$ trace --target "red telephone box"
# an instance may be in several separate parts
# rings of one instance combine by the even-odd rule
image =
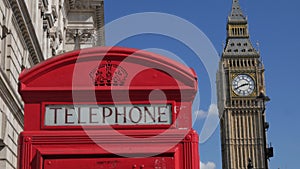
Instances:
[[[111,48],[105,47],[99,47],[74,51],[57,56],[21,73],[19,91],[25,104],[24,132],[19,135],[19,156],[18,163],[19,169],[136,169],[199,169],[198,135],[192,128],[192,119],[191,115],[192,103],[197,90],[197,79],[193,70],[170,59],[148,52],[132,49],[115,47]]]

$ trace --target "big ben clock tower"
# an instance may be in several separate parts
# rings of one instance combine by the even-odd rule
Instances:
[[[238,0],[233,0],[232,9],[227,22],[227,34],[226,45],[223,51],[217,75],[218,105],[220,117],[221,138],[222,150],[222,161],[223,169],[245,169],[249,168],[258,169],[268,169],[268,159],[273,156],[273,148],[267,146],[266,132],[268,124],[265,120],[265,102],[269,100],[265,94],[264,71],[264,67],[261,61],[259,52],[253,46],[249,37],[247,18],[243,14]]]

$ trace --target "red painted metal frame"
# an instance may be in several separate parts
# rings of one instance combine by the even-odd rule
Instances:
[[[192,101],[197,89],[197,78],[193,70],[172,60],[149,52],[141,51],[136,49],[120,48],[115,47],[111,48],[95,48],[87,49],[66,53],[60,56],[54,57],[30,69],[25,69],[20,76],[19,80],[21,81],[19,89],[22,97],[25,102],[29,103],[45,101],[56,101],[59,96],[61,101],[72,101],[72,92],[79,92],[84,96],[91,91],[94,91],[96,96],[99,100],[97,101],[108,101],[111,96],[112,89],[120,98],[124,97],[123,91],[130,90],[133,96],[140,96],[132,98],[135,100],[144,100],[148,95],[147,91],[151,91],[159,88],[163,90],[167,96],[173,98],[167,100],[185,101]],[[142,76],[138,76],[138,79],[134,79],[130,81],[125,82],[124,86],[103,86],[99,87],[91,86],[89,72],[93,67],[98,65],[108,59],[114,61],[118,64],[127,66],[128,73],[132,72],[135,73],[140,69],[151,69],[153,73],[157,73],[158,75],[149,74],[152,72],[146,72],[146,78]],[[73,82],[72,75],[73,75],[75,66],[81,68],[79,73],[80,79],[77,79],[78,86],[73,86]],[[83,101],[92,101],[83,97]],[[84,64],[86,62],[91,65],[85,66]],[[175,92],[180,89],[180,93]],[[43,94],[44,98],[40,97]],[[102,97],[97,97],[101,95]]]
[[[130,168],[130,169],[134,168],[138,169],[139,168],[147,169],[151,168],[162,169],[167,167],[165,166],[169,166],[169,168],[175,168],[175,164],[174,157],[162,156],[158,157],[154,157],[140,158],[138,160],[134,158],[117,158],[119,157],[111,158],[90,158],[76,159],[72,158],[60,159],[46,159],[44,162],[44,169],[61,169],[61,166],[64,166],[64,169],[73,169],[77,168],[84,169],[108,169],[119,168],[123,169]]]
[[[101,144],[109,144],[112,148],[119,156],[112,156],[111,158],[119,157],[120,158],[129,158],[128,156],[136,155],[131,158],[140,159],[138,158],[156,155],[158,157],[165,156],[174,158],[175,164],[173,169],[194,169],[199,168],[198,139],[198,135],[194,130],[186,131],[180,131],[174,130],[168,134],[162,136],[158,139],[154,139],[156,143],[150,143],[152,142],[145,143],[143,139],[128,142],[128,139],[114,137],[110,132],[105,130],[104,132],[100,132],[94,131],[94,133],[88,136],[84,131],[63,131],[59,132],[49,131],[37,132],[39,131],[27,132],[22,132],[19,142],[19,150],[21,152],[19,159],[19,169],[43,169],[45,159],[57,159],[72,158],[76,160],[76,158],[99,158],[99,159],[108,157],[113,154],[101,147]],[[129,137],[137,137],[144,134],[150,137],[157,135],[160,131],[136,131],[128,130],[126,132]],[[162,149],[166,149],[165,153],[161,153]],[[177,143],[172,140],[182,140]]]
[[[25,104],[24,132],[20,133],[18,151],[19,149],[18,164],[18,169],[44,169],[44,159],[83,158],[92,158],[115,157],[114,153],[125,155],[141,157],[148,155],[166,156],[174,158],[174,164],[173,169],[199,169],[198,135],[192,128],[192,119],[191,115],[193,99],[197,91],[197,78],[193,70],[177,62],[159,55],[135,49],[116,47],[99,47],[69,52],[50,59],[28,70],[24,70],[20,76],[19,92]],[[104,126],[95,127],[91,126],[79,127],[75,126],[55,127],[44,126],[45,105],[50,104],[133,104],[149,104],[149,94],[156,89],[162,91],[166,97],[164,101],[155,96],[151,103],[172,103],[172,117],[173,123],[169,125],[121,126],[110,126],[122,135],[114,135],[112,131]],[[94,86],[90,75],[92,69],[96,67],[100,72],[99,64],[106,62],[122,66],[122,70],[126,71],[128,78],[121,82],[117,82],[118,86]],[[113,152],[108,151],[103,148],[103,144],[108,145]],[[73,74],[76,67],[80,70],[73,80]],[[73,101],[74,93],[80,97]],[[96,100],[90,97],[90,93],[94,93]],[[116,102],[113,97],[114,93],[118,97]],[[147,143],[142,138],[147,138]],[[160,150],[167,147],[165,151]]]

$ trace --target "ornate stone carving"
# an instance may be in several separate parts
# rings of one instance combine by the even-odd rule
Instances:
[[[60,30],[56,27],[53,27],[49,29],[49,36],[48,36],[50,40],[50,47],[52,50],[52,54],[53,56],[59,53],[57,53],[57,49],[58,49],[60,44],[61,44],[63,39],[62,38],[62,34]]]
[[[94,29],[67,29],[66,38],[66,43],[74,43],[75,45],[75,49],[80,49],[80,44],[88,44],[86,43],[94,44],[95,42],[95,33]]]
[[[94,8],[97,6],[101,6],[103,4],[103,0],[69,0],[68,3],[69,8],[72,10],[76,9],[77,10],[96,9]]]
[[[43,16],[47,9],[49,4],[48,1],[49,0],[39,0],[38,5],[38,6],[41,11],[41,15]]]
[[[58,36],[59,42],[61,44],[63,41],[63,35],[61,30],[58,30],[57,34],[58,32]]]
[[[44,15],[43,26],[44,30],[51,28],[52,28],[52,27],[54,24],[54,19],[52,14],[50,13],[45,13]]]
[[[74,9],[75,7],[75,0],[69,0],[68,3],[69,1],[69,5],[70,9]]]
[[[57,20],[58,16],[58,11],[57,13],[56,5],[52,5],[51,7],[53,18],[54,16],[54,20]]]
[[[5,26],[7,25],[2,25],[0,29],[1,29],[0,33],[1,32],[0,34],[1,40],[5,38],[6,38],[7,35],[10,34],[10,30]]]
[[[105,62],[107,63],[101,63],[98,67],[94,69],[90,72],[90,76],[94,82],[94,85],[97,86],[123,86],[125,82],[128,75],[127,71],[123,68],[120,66],[116,64],[112,64],[110,60],[109,60]]]

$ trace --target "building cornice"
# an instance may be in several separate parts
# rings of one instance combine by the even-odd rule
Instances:
[[[34,64],[36,64],[44,60],[43,54],[39,44],[38,39],[36,35],[35,30],[32,23],[27,7],[24,1],[20,0],[10,0],[9,2],[13,13],[16,19],[21,31],[27,47]]]

